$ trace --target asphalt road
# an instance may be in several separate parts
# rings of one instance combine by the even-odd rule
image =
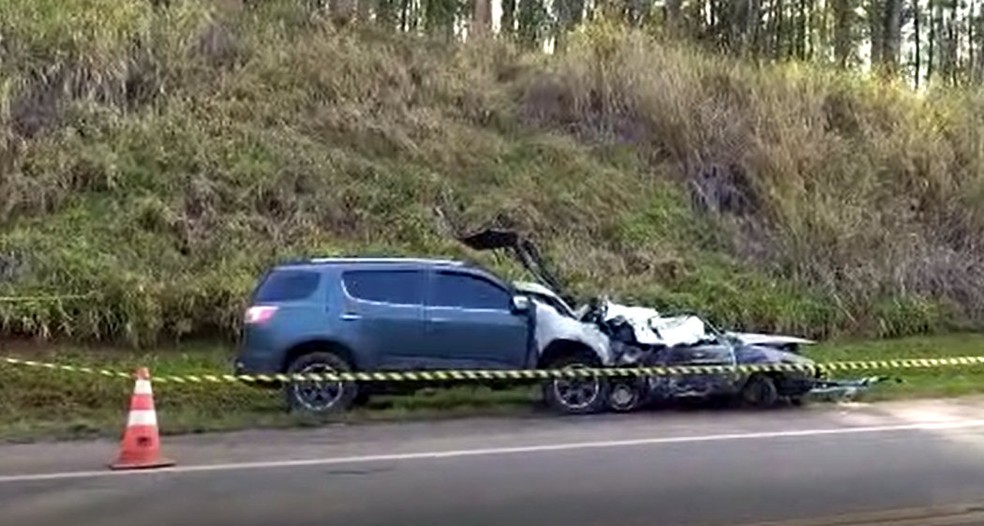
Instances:
[[[738,524],[846,514],[856,518],[830,522],[791,522],[787,524],[984,524],[984,398],[957,402],[894,403],[855,407],[793,409],[763,413],[729,412],[667,413],[550,419],[485,419],[430,423],[365,425],[292,432],[257,432],[164,438],[164,453],[179,462],[177,467],[161,471],[111,472],[104,467],[116,454],[114,442],[0,446],[0,524],[132,526],[178,524],[239,525],[500,525],[665,525]]]

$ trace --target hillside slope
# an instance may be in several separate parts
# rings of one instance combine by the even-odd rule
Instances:
[[[466,252],[448,237],[447,228],[469,229],[495,222],[532,232],[570,287],[584,295],[603,291],[662,307],[701,309],[720,324],[825,337],[843,333],[891,335],[947,329],[984,322],[984,274],[983,97],[941,92],[919,97],[903,89],[797,66],[754,68],[676,48],[597,22],[574,35],[565,56],[528,55],[499,42],[459,46],[350,28],[338,30],[292,1],[271,1],[249,12],[208,12],[200,2],[175,2],[164,10],[139,0],[11,0],[0,5],[0,296],[0,322],[4,334],[148,342],[163,338],[235,334],[244,294],[265,265],[285,256],[342,254],[440,254],[480,259],[505,273],[518,268]]]

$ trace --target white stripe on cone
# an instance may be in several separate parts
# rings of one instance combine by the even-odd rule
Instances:
[[[151,381],[143,379],[138,379],[135,384],[134,393],[140,395],[148,395],[152,394]]]
[[[128,422],[127,426],[157,426],[156,410],[134,410],[129,412]]]

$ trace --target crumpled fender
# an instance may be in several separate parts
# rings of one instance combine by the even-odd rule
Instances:
[[[593,351],[604,366],[612,365],[613,360],[610,340],[598,327],[591,323],[583,322],[561,314],[555,308],[548,304],[533,298],[532,301],[536,309],[536,323],[534,331],[538,356],[541,356],[550,344],[557,341],[569,341],[582,344]]]

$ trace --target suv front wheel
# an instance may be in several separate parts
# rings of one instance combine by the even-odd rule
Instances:
[[[563,377],[550,380],[543,387],[545,401],[549,407],[560,412],[568,414],[587,414],[599,412],[608,402],[608,393],[609,385],[606,377],[600,376]],[[547,365],[547,369],[571,369],[595,367],[595,364],[578,356],[568,356],[553,361]]]
[[[291,380],[285,387],[288,409],[322,413],[346,411],[351,407],[358,394],[358,386],[353,382],[305,380],[299,381]],[[286,372],[287,375],[300,374],[305,375],[338,372],[348,372],[352,370],[345,360],[330,352],[315,352],[301,356],[293,361]]]

